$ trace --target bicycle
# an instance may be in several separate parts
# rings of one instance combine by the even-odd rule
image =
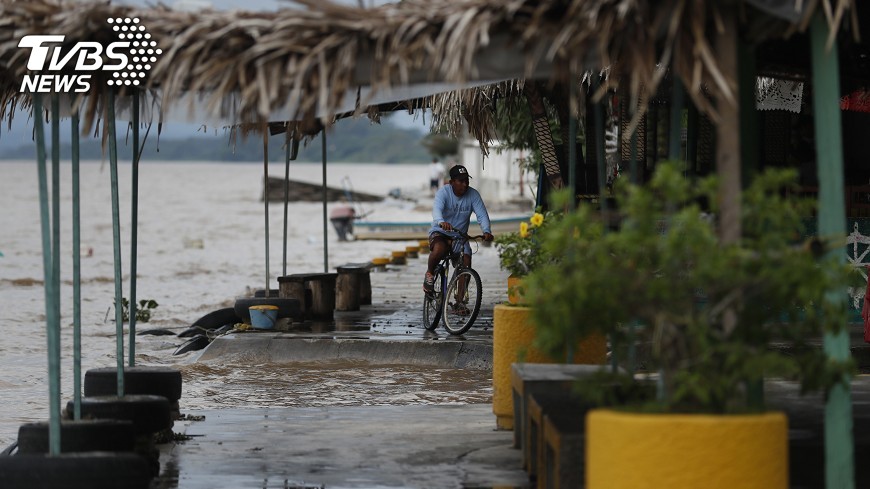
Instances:
[[[482,285],[479,273],[469,267],[464,267],[465,246],[467,241],[483,238],[483,235],[473,236],[458,232],[447,232],[448,237],[452,238],[451,251],[439,262],[434,271],[434,292],[425,293],[423,313],[425,330],[435,331],[440,321],[451,335],[461,335],[469,330],[479,314],[482,298]],[[447,279],[451,264],[454,270],[449,283]]]

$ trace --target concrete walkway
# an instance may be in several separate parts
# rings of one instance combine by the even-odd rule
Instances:
[[[359,311],[334,312],[334,321],[307,321],[290,324],[288,331],[252,331],[221,336],[202,352],[197,360],[201,362],[222,361],[240,356],[251,362],[284,362],[352,359],[387,364],[427,365],[460,368],[491,368],[492,334],[492,318],[494,305],[507,301],[507,272],[500,269],[496,247],[480,245],[473,259],[473,266],[482,277],[483,289],[481,310],[471,330],[461,336],[450,335],[441,326],[431,333],[422,327],[422,282],[428,255],[408,259],[407,265],[388,265],[385,271],[371,272],[372,305],[360,307]]]
[[[496,488],[529,488],[527,474],[520,469],[520,451],[512,448],[512,433],[496,430],[490,404],[454,406],[402,406],[216,410],[195,413],[206,417],[203,421],[185,421],[174,428],[194,437],[186,442],[167,445],[161,455],[162,475],[153,487],[188,489],[247,488]]]
[[[152,484],[153,489],[280,488],[378,489],[393,488],[533,488],[521,466],[521,453],[512,446],[512,432],[496,431],[492,404],[351,406],[202,410],[187,412],[181,398],[181,412],[193,418],[176,422],[174,431],[188,435],[191,439],[161,446],[161,474]],[[334,322],[297,324],[291,331],[242,333],[219,338],[199,356],[199,363],[222,362],[237,356],[259,364],[274,362],[304,362],[315,368],[317,360],[350,360],[399,365],[431,365],[446,368],[491,369],[492,307],[506,299],[506,273],[498,269],[496,249],[482,247],[474,262],[484,281],[484,309],[473,330],[461,337],[452,337],[442,329],[430,333],[421,328],[421,283],[426,257],[409,260],[409,264],[372,274],[373,304],[355,312],[337,313]],[[766,399],[771,408],[784,410],[789,415],[790,486],[794,488],[824,488],[823,422],[825,401],[820,396],[800,397],[796,384],[771,380],[766,387]],[[870,376],[858,376],[853,383],[856,487],[870,487],[870,469],[865,469],[863,461],[870,451]],[[865,371],[870,358],[856,326],[852,326],[853,348],[860,368]]]
[[[177,421],[172,431],[192,437],[188,440],[161,445],[161,474],[152,484],[153,489],[280,488],[531,488],[527,474],[521,468],[521,453],[512,446],[512,432],[497,431],[491,404],[352,406],[293,408],[226,409],[187,411],[181,398],[181,412],[191,418]],[[491,369],[492,347],[492,313],[494,305],[507,300],[506,273],[499,269],[496,248],[481,246],[472,263],[482,276],[484,294],[482,311],[471,331],[457,338],[440,328],[432,333],[422,329],[422,282],[426,257],[410,258],[407,265],[387,267],[385,271],[371,273],[373,304],[352,312],[336,312],[334,321],[296,323],[286,332],[244,332],[217,338],[196,360],[204,364],[230,362],[242,357],[250,364],[304,362],[316,370],[318,361],[351,360],[380,364],[419,365],[461,369]]]

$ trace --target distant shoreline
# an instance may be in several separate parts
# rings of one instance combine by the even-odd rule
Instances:
[[[263,165],[262,160],[258,161],[252,160],[248,161],[208,160],[169,160],[149,159],[141,158],[140,163],[144,165],[159,164],[226,164]],[[428,161],[396,162],[354,161],[331,161],[327,160],[327,165],[337,164],[346,165],[417,165],[424,166],[428,165]],[[17,158],[19,159],[4,158],[0,155],[0,165],[7,164],[35,163],[36,157],[29,159]],[[109,162],[107,157],[101,160],[95,159],[84,159],[80,160],[80,164],[104,164]],[[291,160],[290,165],[321,165],[321,161],[309,161]],[[270,167],[277,165],[283,165],[285,161],[277,161],[269,160]],[[71,164],[70,158],[61,158],[60,163],[66,165]],[[119,164],[125,164],[130,163],[131,159],[121,159],[119,156]],[[50,156],[46,159],[50,164]]]
[[[371,161],[389,163],[428,163],[432,157],[422,144],[425,134],[418,130],[385,125],[358,124],[337,124],[334,130],[327,132],[327,160],[335,162]],[[263,143],[261,138],[252,136],[246,138],[239,136],[234,139],[228,134],[211,136],[171,137],[172,133],[165,129],[159,137],[153,129],[145,139],[145,131],[140,132],[142,161],[156,161],[256,162],[263,163]],[[35,145],[32,141],[21,144],[22,138],[11,141],[7,137],[0,146],[0,161],[13,160],[27,160],[35,158]],[[301,144],[295,162],[320,162],[322,158],[322,145],[319,135],[306,144]],[[99,161],[105,158],[101,140],[92,138],[82,138],[79,151],[82,159]],[[269,138],[268,153],[270,162],[284,162],[286,157],[283,134]],[[132,135],[118,131],[118,160],[132,160]],[[59,148],[61,157],[69,159],[71,152],[71,142],[62,140]]]

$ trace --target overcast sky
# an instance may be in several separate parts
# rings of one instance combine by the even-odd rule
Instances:
[[[190,10],[197,10],[211,7],[222,10],[244,9],[251,11],[262,11],[275,10],[285,7],[292,7],[294,3],[282,0],[162,0],[164,4],[174,8]],[[12,130],[4,126],[0,132],[0,150],[8,146],[14,141],[25,138],[29,140],[32,133],[31,123],[26,114],[14,118]],[[165,127],[166,131],[164,138],[173,137],[184,138],[197,135],[202,135],[200,124],[191,124],[176,122],[168,122]],[[413,117],[404,112],[393,113],[389,120],[394,124],[401,127],[413,127],[428,131],[422,116]],[[145,6],[157,4],[157,0],[112,0],[112,3],[119,4]],[[392,2],[385,0],[362,0],[364,6],[380,5]],[[351,5],[358,5],[360,0],[331,0],[335,3]],[[66,134],[67,130],[61,133]]]

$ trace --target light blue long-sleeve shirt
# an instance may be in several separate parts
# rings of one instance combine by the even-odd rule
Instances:
[[[433,219],[433,225],[429,232],[443,232],[439,225],[442,222],[448,222],[455,229],[467,234],[470,223],[471,214],[474,213],[483,232],[491,234],[490,219],[486,208],[479,192],[470,186],[462,197],[456,196],[451,186],[447,184],[442,186],[436,193],[434,200],[432,213]]]

